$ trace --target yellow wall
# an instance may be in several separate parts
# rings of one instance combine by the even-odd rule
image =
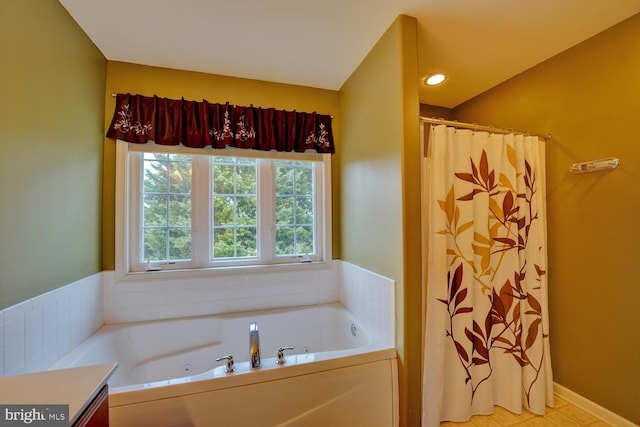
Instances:
[[[554,376],[556,382],[636,423],[640,423],[640,332],[640,285],[637,266],[640,259],[640,130],[640,14],[539,65],[456,108],[455,112],[457,120],[526,129],[541,135],[551,132],[554,138],[547,144],[548,258],[550,313],[550,338]],[[568,172],[569,164],[611,156],[620,157],[621,165],[616,171],[574,175]]]
[[[420,186],[419,111],[416,45],[416,22],[414,18],[400,15],[340,90],[340,110],[342,122],[338,159],[340,174],[340,191],[341,257],[345,260],[395,280],[397,285],[396,301],[397,315],[397,342],[399,361],[401,425],[419,425],[421,408],[420,391],[420,294]]]
[[[332,126],[336,140],[339,122],[338,113],[338,93],[334,91],[207,74],[109,61],[107,65],[107,82],[106,87],[104,125],[105,133],[111,121],[115,106],[115,98],[110,94],[119,93],[128,93],[177,99],[200,100],[204,99],[216,103],[230,102],[235,105],[251,105],[281,109],[304,111],[334,115]],[[115,201],[115,141],[105,138],[104,143],[105,157],[104,180],[104,269],[115,269],[115,221],[114,217]],[[334,247],[339,244],[339,238],[334,231]],[[340,143],[336,141],[336,150],[340,150]],[[334,212],[340,207],[334,205]]]
[[[57,1],[17,0],[1,0],[0,5],[0,94],[0,139],[2,146],[0,161],[0,303],[0,309],[101,271],[101,190],[104,92],[106,60]]]

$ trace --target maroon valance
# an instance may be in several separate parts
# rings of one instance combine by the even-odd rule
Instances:
[[[335,153],[331,124],[331,115],[280,110],[272,108],[248,107],[210,103],[205,100],[201,102],[124,94],[118,94],[113,118],[106,136],[134,143],[144,143],[151,141],[161,145],[182,145],[194,148],[212,147],[217,148],[233,147],[268,151],[273,150],[303,152],[309,149],[313,149],[320,153]]]

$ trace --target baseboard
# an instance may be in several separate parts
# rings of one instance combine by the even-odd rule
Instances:
[[[554,382],[554,393],[559,397],[565,400],[573,405],[598,418],[607,424],[618,427],[639,427],[638,425],[622,417],[599,405],[572,391]]]

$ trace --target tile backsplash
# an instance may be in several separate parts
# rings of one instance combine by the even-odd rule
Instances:
[[[7,376],[41,371],[46,369],[97,330],[104,322],[103,273],[101,272],[25,301],[0,311],[0,365],[0,374]]]
[[[395,332],[395,285],[393,281],[346,262],[336,260],[328,265],[307,265],[292,269],[274,268],[267,273],[263,270],[245,271],[218,271],[215,275],[189,274],[143,274],[131,276],[116,283],[114,271],[103,271],[0,311],[0,376],[22,374],[45,370],[101,327],[105,323],[117,323],[214,314],[295,306],[340,302],[362,319],[378,329],[393,347]]]
[[[276,268],[248,270],[221,270],[213,274],[164,272],[160,274],[144,273],[130,276],[116,283],[110,275],[105,283],[105,323],[117,323],[215,314],[325,303],[338,301],[338,288],[335,269],[328,265],[304,264],[290,268]]]
[[[340,286],[339,301],[359,318],[364,320],[378,330],[391,346],[395,346],[395,282],[390,279],[349,263],[340,261],[337,265]]]

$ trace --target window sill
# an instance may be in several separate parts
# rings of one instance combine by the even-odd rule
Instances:
[[[163,280],[172,279],[180,280],[184,279],[208,277],[229,277],[247,275],[253,275],[280,272],[296,272],[308,270],[329,270],[333,267],[331,261],[322,261],[318,262],[302,262],[279,264],[263,265],[227,266],[207,268],[182,269],[164,270],[138,271],[126,273],[119,282],[128,282],[147,281],[155,279]]]

